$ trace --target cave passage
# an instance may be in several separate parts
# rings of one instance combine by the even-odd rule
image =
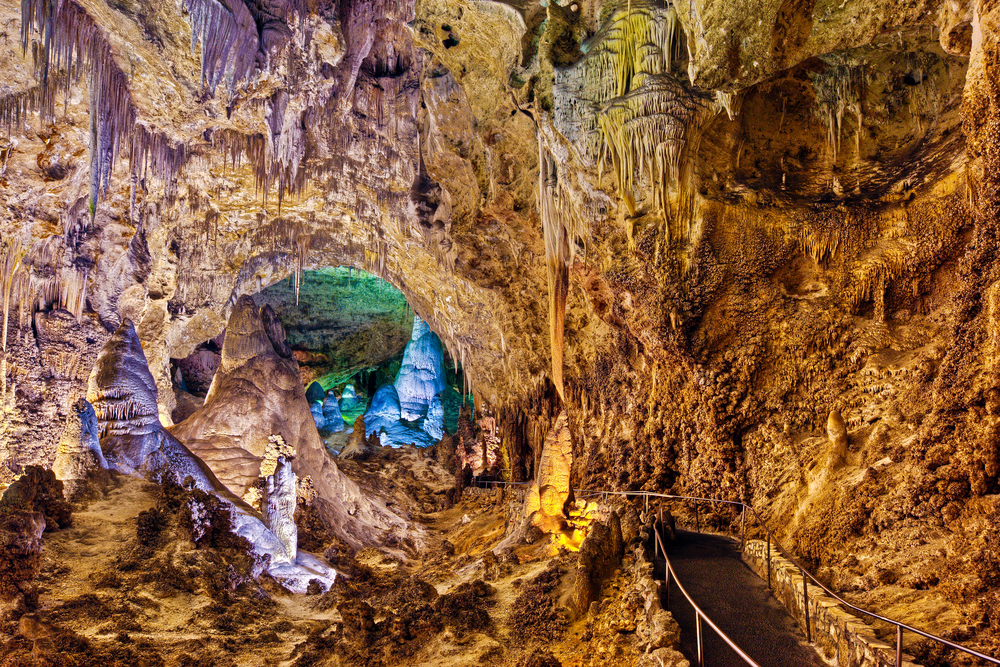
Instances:
[[[403,293],[387,281],[364,271],[343,266],[305,272],[297,299],[291,279],[267,287],[256,298],[261,305],[271,305],[285,329],[288,343],[300,368],[304,389],[320,433],[329,448],[339,452],[353,431],[359,417],[364,416],[365,437],[377,434],[382,445],[400,446],[412,443],[423,448],[437,444],[445,432],[455,433],[461,408],[473,399],[462,391],[465,384],[462,367],[451,360],[437,335],[410,308]]]

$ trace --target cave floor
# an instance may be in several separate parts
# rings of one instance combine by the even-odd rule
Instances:
[[[0,626],[0,660],[25,658],[31,665],[48,655],[74,655],[75,664],[114,666],[119,664],[248,666],[311,665],[421,665],[444,667],[479,664],[516,666],[527,656],[542,652],[553,654],[564,667],[636,664],[643,653],[634,618],[642,610],[630,572],[631,556],[604,586],[598,612],[574,623],[568,622],[557,605],[559,576],[573,568],[577,557],[544,540],[517,548],[509,557],[497,559],[490,550],[504,538],[508,508],[502,498],[467,496],[451,509],[412,516],[428,528],[421,550],[408,558],[371,548],[355,553],[354,562],[361,573],[322,595],[289,595],[268,578],[230,592],[212,582],[226,577],[224,570],[213,570],[213,550],[199,549],[168,527],[156,549],[137,560],[137,516],[157,506],[159,486],[137,479],[117,475],[102,495],[75,509],[73,526],[46,534],[41,573],[37,579],[39,602],[27,617],[37,624]],[[429,599],[442,623],[433,631],[399,631],[393,619],[412,621],[410,592],[430,585],[437,593]],[[347,610],[358,598],[372,607],[375,628],[362,639],[353,639]],[[467,605],[469,590],[487,591],[457,613],[441,609],[437,602],[446,597]],[[350,643],[361,653],[343,649]]]

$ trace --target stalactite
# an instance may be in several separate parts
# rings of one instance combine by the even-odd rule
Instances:
[[[865,66],[852,60],[827,56],[827,71],[820,73],[810,73],[817,104],[815,112],[818,118],[827,124],[827,146],[835,162],[841,149],[841,139],[844,113],[849,110],[858,120],[857,144],[859,148],[862,117],[861,101],[864,95],[865,77]]]
[[[0,404],[5,407],[8,405],[7,392],[7,345],[9,314],[12,294],[19,274],[23,272],[22,263],[25,253],[22,249],[20,239],[14,238],[0,245],[0,294],[2,294],[3,314],[3,330],[0,351]]]
[[[549,300],[549,327],[553,383],[562,398],[564,393],[563,378],[563,355],[566,301],[568,296],[569,280],[570,240],[564,221],[572,216],[566,194],[559,192],[559,178],[557,166],[539,134],[539,207],[545,245]]]
[[[93,216],[98,201],[108,190],[111,174],[120,149],[125,146],[129,151],[132,172],[136,173],[141,165],[151,164],[155,174],[166,184],[173,182],[173,176],[187,158],[185,146],[177,146],[164,134],[137,123],[137,112],[130,94],[127,75],[117,65],[113,50],[100,28],[84,8],[72,0],[22,0],[22,47],[26,52],[34,29],[41,33],[42,45],[40,53],[41,98],[39,106],[43,121],[54,117],[54,82],[57,76],[51,69],[61,67],[64,62],[68,73],[75,63],[89,72],[91,140],[90,151],[90,177],[91,211]]]
[[[673,212],[669,204],[672,193],[683,194],[689,190],[686,167],[691,147],[699,141],[708,108],[701,98],[692,95],[671,79],[664,77],[650,82],[640,90],[635,91],[613,101],[602,110],[598,118],[602,144],[610,153],[620,195],[630,216],[637,213],[635,201],[636,174],[643,175],[652,186],[654,204],[675,232],[667,236],[669,240],[685,233],[690,213],[681,199]]]
[[[253,71],[260,42],[255,20],[242,0],[185,0],[184,5],[190,13],[192,28],[190,53],[194,54],[199,41],[201,45],[201,73],[202,85],[211,93],[225,76],[230,91],[248,78]]]
[[[26,118],[28,114],[37,110],[41,99],[41,87],[36,85],[23,90],[0,97],[0,123],[6,127],[8,136],[12,133],[12,128],[21,124]]]

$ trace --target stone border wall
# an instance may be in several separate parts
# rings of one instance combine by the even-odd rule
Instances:
[[[815,647],[825,660],[841,667],[895,667],[895,647],[877,639],[872,628],[842,608],[836,600],[822,592],[820,588],[813,584],[809,588],[809,607],[812,636]],[[803,599],[803,582],[801,572],[772,546],[771,551],[771,591],[804,630]],[[761,540],[749,540],[744,548],[743,559],[755,573],[763,579],[767,579],[766,542]],[[903,667],[921,667],[913,662],[913,657],[903,653]]]

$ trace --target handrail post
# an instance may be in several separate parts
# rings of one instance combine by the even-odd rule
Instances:
[[[698,503],[697,499],[694,500],[695,520],[695,524],[696,532],[700,532],[700,525],[699,518]]]
[[[666,599],[666,610],[669,611],[670,605],[670,582],[671,572],[668,564],[665,568],[665,577]]]
[[[699,667],[704,667],[703,631],[702,626],[701,614],[696,609],[696,624],[697,646],[697,658]]]
[[[742,553],[745,547],[746,535],[746,506],[743,504],[741,512],[741,535],[740,552]]]
[[[644,494],[645,507],[645,511],[648,515],[649,503],[649,498],[648,494]]]
[[[767,573],[767,581],[769,590],[771,586],[771,556],[770,533],[767,531],[766,553]]]
[[[802,571],[803,590],[804,598],[804,609],[805,625],[807,642],[811,642],[811,631],[809,611],[808,584],[804,568]]]
[[[896,657],[896,667],[902,667],[902,626],[897,625],[897,634]]]
[[[658,560],[659,550],[659,534],[658,529],[654,524],[654,568]]]

